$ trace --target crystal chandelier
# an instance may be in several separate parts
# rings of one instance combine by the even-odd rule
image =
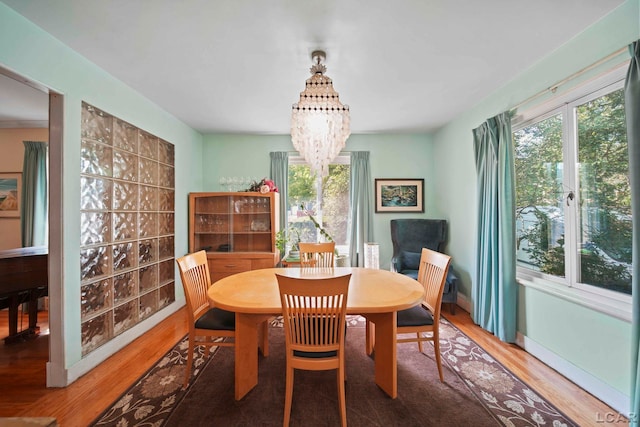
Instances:
[[[306,80],[305,90],[301,93],[299,102],[293,105],[292,113],[291,134],[293,146],[310,165],[312,171],[319,173],[323,177],[328,174],[328,165],[340,152],[344,148],[346,141],[350,134],[350,120],[349,107],[340,103],[338,93],[334,90],[332,80],[324,74],[327,68],[321,62],[327,57],[324,51],[314,51],[311,56],[315,62],[310,71],[313,76]]]

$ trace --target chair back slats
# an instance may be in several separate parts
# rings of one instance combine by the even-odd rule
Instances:
[[[293,278],[277,275],[280,290],[286,339],[290,343],[290,349],[311,352],[321,352],[338,350],[343,342],[348,292],[349,275],[332,278],[316,279],[309,279]]]
[[[210,307],[207,295],[207,291],[211,284],[210,275],[205,251],[200,251],[195,253],[187,255],[177,260],[180,267],[180,272],[185,294],[188,312],[191,322],[194,322],[202,313],[207,311]]]
[[[444,287],[447,273],[451,259],[450,256],[424,248],[422,250],[418,275],[418,281],[424,286],[426,291],[423,303],[431,312],[435,319],[439,319]]]
[[[299,243],[300,257],[300,267],[333,267],[334,261],[335,242],[313,243],[301,242]]]

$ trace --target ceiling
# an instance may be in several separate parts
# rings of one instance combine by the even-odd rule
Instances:
[[[352,133],[428,132],[436,129],[474,105],[621,4],[624,0],[393,0],[266,0],[133,0],[89,1],[85,0],[0,0],[40,27],[193,128],[203,133],[290,134],[291,105],[296,102],[309,74],[312,50],[323,49],[327,54],[325,64],[343,103],[350,105]],[[46,96],[37,91],[1,77],[0,126],[10,121],[41,121],[47,119]]]

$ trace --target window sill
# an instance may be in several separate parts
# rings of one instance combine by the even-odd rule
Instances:
[[[568,286],[539,278],[531,277],[518,277],[517,281],[521,286],[529,287],[562,299],[613,317],[631,323],[632,317],[631,297],[623,296],[618,299],[592,292],[586,290]]]

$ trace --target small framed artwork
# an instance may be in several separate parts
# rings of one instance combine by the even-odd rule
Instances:
[[[12,172],[8,173],[4,172],[0,172],[0,217],[20,217],[20,212],[22,184],[22,174],[18,172]]]
[[[376,213],[389,212],[393,212],[397,213],[402,212],[424,212],[424,179],[375,179],[375,183]]]

